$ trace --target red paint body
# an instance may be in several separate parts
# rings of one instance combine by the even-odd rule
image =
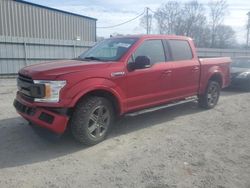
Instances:
[[[60,91],[60,101],[56,103],[28,102],[21,98],[17,92],[17,100],[21,103],[39,109],[33,117],[19,112],[24,118],[41,126],[49,129],[57,133],[63,133],[66,128],[70,117],[52,112],[56,121],[49,125],[41,121],[37,118],[43,110],[47,111],[48,107],[59,108],[65,108],[69,109],[74,107],[80,98],[90,92],[97,90],[105,91],[110,93],[115,97],[118,102],[120,115],[133,111],[167,103],[176,100],[204,93],[209,79],[215,74],[219,75],[222,80],[221,87],[223,88],[229,85],[230,81],[230,71],[229,66],[231,59],[226,57],[220,58],[210,58],[198,59],[193,42],[190,38],[177,36],[155,35],[145,35],[140,38],[120,60],[116,62],[85,62],[74,60],[70,60],[51,62],[34,65],[26,67],[20,70],[19,73],[30,77],[34,80],[66,80],[68,84]],[[128,71],[127,66],[127,62],[131,55],[138,47],[142,42],[149,39],[175,39],[188,41],[193,53],[193,59],[180,62],[164,62],[155,64],[151,67],[146,69],[140,69],[132,71]],[[114,77],[110,75],[115,72],[125,72],[125,75]]]

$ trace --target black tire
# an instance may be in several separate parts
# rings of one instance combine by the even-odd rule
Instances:
[[[70,121],[70,125],[72,133],[72,134],[77,141],[84,144],[89,146],[94,145],[104,140],[106,137],[114,120],[114,110],[112,105],[106,98],[94,96],[92,96],[79,101],[76,106]]]
[[[211,109],[215,107],[218,102],[220,94],[220,89],[221,91],[220,84],[218,82],[214,81],[209,81],[205,92],[204,95],[199,96],[199,104],[202,108]]]

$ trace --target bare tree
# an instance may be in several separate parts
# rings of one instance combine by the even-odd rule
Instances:
[[[157,20],[159,31],[162,34],[175,34],[175,30],[177,25],[178,25],[181,14],[181,9],[180,4],[176,1],[168,1],[167,3],[157,10],[157,11],[154,15],[155,19]]]
[[[228,6],[226,0],[220,0],[216,1],[210,1],[210,3],[208,4],[210,20],[211,28],[211,47],[214,47],[215,43],[216,33],[217,27],[222,24],[223,21],[227,11]]]
[[[158,22],[158,25],[160,33],[172,34],[183,35],[193,37],[197,42],[198,40],[198,45],[202,45],[201,43],[203,42],[200,35],[204,33],[205,28],[207,24],[206,19],[204,6],[195,0],[192,1],[188,2],[183,6],[179,6],[181,5],[176,1],[170,1],[168,2],[160,8],[158,9],[154,16]]]
[[[186,3],[182,11],[182,17],[186,36],[193,36],[198,33],[194,33],[194,28],[204,26],[206,23],[206,18],[204,14],[204,6],[196,1],[191,1],[187,3]]]
[[[164,5],[163,5],[155,12],[154,17],[158,24],[159,34],[172,34],[183,35],[188,36],[193,38],[195,42],[197,47],[210,47],[227,48],[235,44],[235,39],[234,32],[230,26],[226,26],[222,24],[227,11],[227,5],[225,0],[211,1],[208,6],[209,13],[209,17],[207,17],[206,10],[203,4],[200,3],[196,0],[192,0],[182,5],[178,2],[174,0],[170,0]],[[208,25],[208,18],[211,21]],[[152,23],[149,24],[152,26]]]
[[[219,48],[228,48],[232,47],[236,45],[235,37],[235,33],[232,27],[224,25],[218,25],[216,28],[216,30],[214,42],[214,47]]]
[[[196,35],[192,38],[194,38],[194,41],[197,47],[204,47],[202,48],[208,47],[210,46],[211,38],[211,29],[206,25],[205,25],[201,27],[197,27],[196,30]]]
[[[177,30],[176,34],[179,34],[192,37],[196,41],[198,46],[202,46],[203,41],[198,39],[205,38],[201,35],[203,35],[207,24],[205,13],[205,9],[203,5],[199,3],[195,0],[189,2],[187,2],[182,9],[182,15],[180,20],[179,27]]]

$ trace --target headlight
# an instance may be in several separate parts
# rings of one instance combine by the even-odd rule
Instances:
[[[44,87],[45,91],[44,90],[45,96],[41,98],[35,98],[34,101],[39,102],[59,102],[59,100],[60,90],[66,85],[66,81],[55,81],[39,80],[34,80],[34,83],[37,84],[42,84],[46,87]]]
[[[236,77],[241,79],[244,78],[248,78],[246,77],[250,76],[250,72],[244,72],[240,74]]]

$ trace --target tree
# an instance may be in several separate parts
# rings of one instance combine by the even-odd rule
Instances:
[[[196,33],[199,33],[193,37],[194,39],[194,41],[197,47],[205,48],[210,46],[211,38],[211,29],[206,25],[204,25],[204,26],[196,28]]]
[[[188,2],[183,6],[182,6],[176,1],[170,1],[157,10],[154,16],[158,22],[159,32],[165,34],[173,34],[189,36],[193,38],[197,43],[200,46],[204,45],[202,40],[200,39],[202,38],[204,33],[207,29],[206,27],[207,23],[205,13],[204,15],[205,10],[203,5],[199,3],[195,0]]]
[[[208,5],[209,11],[210,20],[211,28],[211,47],[215,47],[216,30],[217,29],[219,25],[221,25],[223,21],[227,11],[228,6],[225,0],[220,0],[216,1],[210,1]]]
[[[235,37],[235,33],[232,27],[224,25],[218,25],[215,30],[216,31],[214,41],[214,47],[219,48],[228,48],[232,47],[236,45]]]
[[[185,18],[186,31],[186,35],[189,36],[193,36],[195,35],[194,30],[195,32],[194,28],[198,27],[200,27],[204,26],[206,23],[206,17],[204,14],[205,11],[203,5],[199,3],[196,1],[193,1],[186,3],[184,9],[184,13],[183,17]]]
[[[180,24],[181,9],[180,5],[178,2],[174,1],[169,1],[164,5],[162,5],[162,7],[158,9],[154,15],[155,19],[157,20],[159,32],[161,34],[175,34],[176,32],[176,27],[177,29],[179,22]]]
[[[205,13],[204,15],[205,10],[203,5],[194,0],[194,1],[187,2],[182,9],[182,16],[178,19],[180,20],[179,27],[177,30],[176,34],[178,34],[188,36],[193,38],[197,41],[197,45],[201,46],[203,41],[198,39],[203,37],[202,36],[205,30],[207,23]]]
[[[205,6],[196,0],[192,0],[182,5],[178,2],[174,0],[169,0],[164,6],[164,4],[154,13],[154,17],[156,20],[158,25],[158,29],[160,34],[170,34],[183,35],[188,36],[193,38],[195,42],[197,47],[207,47],[228,48],[235,45],[235,37],[233,29],[229,26],[223,25],[223,21],[227,11],[227,5],[225,0],[211,1],[208,6],[209,13],[207,17]],[[152,29],[152,23],[150,23],[150,29]]]

